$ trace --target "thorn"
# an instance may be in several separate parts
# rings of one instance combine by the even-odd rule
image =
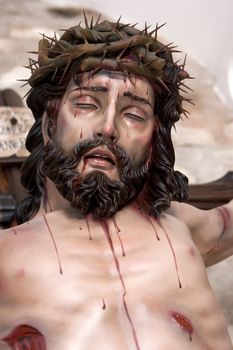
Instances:
[[[175,50],[168,48],[170,49],[166,51],[169,51],[171,53],[182,53],[182,51],[180,50]]]
[[[72,32],[71,28],[67,29],[63,29],[61,28],[57,30],[65,32],[67,31]]]
[[[52,38],[43,33],[39,33],[39,36],[40,34],[43,38],[43,40],[46,39],[50,40],[52,42],[56,42],[54,37]]]
[[[135,83],[132,79],[129,72],[126,70],[124,70],[124,73],[127,77],[130,82],[133,86],[134,87],[135,87]]]
[[[83,30],[80,30],[80,32],[84,40],[85,44],[88,44],[88,41],[85,34]]]
[[[130,41],[126,47],[124,47],[124,48],[117,57],[116,59],[119,60],[128,49],[132,43],[134,41]]]
[[[90,29],[86,15],[85,11],[83,8],[83,13],[86,27],[88,29]]]
[[[32,90],[32,87],[23,97],[23,99],[27,97]]]
[[[61,84],[66,73],[70,65],[72,60],[70,59],[67,63],[62,75],[62,76],[58,84],[60,85]]]
[[[172,92],[170,90],[161,78],[157,78],[157,79],[164,88],[170,93]]]
[[[143,67],[149,67],[154,61],[158,60],[158,57],[155,58],[149,62],[148,62],[144,64],[143,63]]]
[[[182,91],[182,92],[187,94],[188,92],[185,90],[179,87],[179,90]]]
[[[148,26],[147,27],[147,22],[145,22],[145,35],[148,35],[148,30],[151,26],[152,25]]]
[[[106,56],[107,53],[107,49],[105,49],[100,61],[100,65],[101,64]]]
[[[154,39],[157,40],[157,38],[158,30],[167,24],[165,21],[162,25],[158,26],[158,23],[156,23],[156,28],[155,35]]]
[[[95,70],[90,71],[88,75],[88,79],[90,79],[101,70],[104,69],[102,67],[98,67],[94,69]],[[82,89],[82,86],[81,88],[79,84],[80,90]]]
[[[37,51],[27,51],[27,53],[32,54],[36,54],[37,55],[41,52]]]
[[[182,66],[181,66],[184,71],[185,63],[186,65],[187,54],[185,54],[184,60]]]
[[[28,85],[28,82],[26,82],[26,83],[20,86],[20,88],[22,88],[27,85]]]
[[[145,35],[148,35],[147,29],[148,30],[151,26],[152,25],[146,26],[147,24],[145,21],[145,27],[141,32],[140,30],[139,35],[144,33],[145,31]]]
[[[90,29],[93,29],[93,23],[94,17],[92,15],[90,25]]]
[[[19,82],[21,81],[24,82],[28,82],[28,79],[16,79],[16,81],[20,81]]]
[[[98,34],[99,36],[102,40],[104,42],[108,45],[110,44],[109,40],[105,37],[99,32]]]
[[[179,82],[179,85],[181,85],[185,88],[192,92],[194,91],[194,90],[182,82]]]
[[[122,16],[121,14],[116,23],[116,28],[119,29],[118,26],[122,17]]]
[[[52,77],[51,80],[52,82],[54,80],[58,70],[58,68],[56,68]]]
[[[29,62],[31,62],[31,64],[36,64],[39,63],[35,60],[31,58],[29,58]]]
[[[121,39],[124,39],[123,35],[121,33],[118,29],[117,25],[113,23],[109,22],[109,23],[111,26],[114,32],[118,34]]]
[[[94,26],[95,28],[96,24],[97,26],[101,17],[101,14],[99,14],[99,15]]]
[[[186,102],[191,104],[191,105],[195,106],[195,103],[190,99],[182,97],[184,98],[182,100]]]
[[[134,28],[138,23],[138,22],[132,25],[131,24],[131,28]]]
[[[174,43],[172,42],[170,43],[166,44],[168,45],[163,45],[163,46],[154,51],[154,53],[159,53],[167,49],[169,49],[169,45],[170,46]]]
[[[189,119],[189,115],[190,113],[186,110],[183,109],[182,113],[185,115],[186,119]]]
[[[120,25],[118,29],[120,30],[124,28],[125,27],[130,26],[130,23],[126,23],[128,24],[124,24]]]
[[[60,42],[61,41],[56,41],[55,43],[58,47],[64,51],[66,50],[66,47],[63,46]],[[51,52],[55,52],[55,49],[54,51],[52,47],[50,51]],[[60,54],[62,53],[60,52],[56,52]]]
[[[173,65],[178,65],[178,63],[179,63],[181,59],[179,59],[173,63],[175,64]]]

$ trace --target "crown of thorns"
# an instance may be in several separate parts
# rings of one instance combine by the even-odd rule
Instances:
[[[31,75],[27,82],[32,88],[44,82],[50,80],[52,83],[56,76],[58,71],[62,71],[62,75],[59,82],[61,84],[70,66],[74,61],[78,61],[78,72],[83,72],[92,71],[96,72],[103,68],[111,70],[122,71],[131,79],[130,73],[142,76],[146,78],[169,91],[169,86],[171,85],[179,90],[186,92],[187,87],[182,81],[187,78],[189,78],[189,74],[184,70],[185,58],[183,64],[173,63],[172,52],[179,52],[172,43],[165,45],[156,39],[158,31],[164,24],[160,26],[156,25],[155,29],[151,31],[147,30],[151,27],[145,24],[145,28],[141,31],[135,28],[136,24],[133,25],[120,23],[120,18],[115,24],[106,20],[99,23],[100,15],[95,24],[92,18],[89,23],[84,12],[85,29],[79,24],[66,30],[58,40],[55,34],[52,39],[43,34],[43,38],[39,42],[39,48],[38,52],[29,52],[34,54],[38,54],[38,60],[29,59],[29,65],[27,66],[31,71]],[[179,95],[180,99],[179,105],[180,113],[186,112],[181,106],[183,100],[190,102],[190,100]]]

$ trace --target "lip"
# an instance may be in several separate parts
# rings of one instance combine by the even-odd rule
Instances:
[[[98,147],[93,149],[84,156],[84,161],[89,163],[90,164],[98,165],[102,166],[113,167],[115,166],[117,162],[115,157],[111,151],[107,149],[99,148]],[[103,157],[103,159],[100,158],[100,159],[94,157],[95,155],[98,156]],[[108,158],[111,160],[104,159],[104,157]],[[90,157],[93,155],[93,158]]]

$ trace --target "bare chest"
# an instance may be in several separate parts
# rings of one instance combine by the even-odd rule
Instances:
[[[4,270],[1,287],[2,305],[1,317],[10,328],[20,319],[21,323],[28,323],[41,330],[46,336],[50,349],[58,348],[58,344],[54,345],[59,334],[63,335],[59,342],[61,349],[68,348],[72,350],[80,344],[79,349],[92,349],[91,339],[95,339],[95,349],[137,349],[139,338],[144,345],[142,349],[153,349],[154,341],[161,345],[159,349],[165,349],[166,332],[179,336],[186,347],[195,328],[200,326],[201,310],[209,310],[213,300],[199,254],[188,236],[179,240],[180,235],[174,239],[174,230],[148,222],[136,225],[133,230],[122,222],[111,221],[97,225],[94,221],[78,223],[72,230],[65,227],[56,228],[52,220],[49,223],[51,230],[30,242],[29,249],[22,254],[20,249],[15,251],[14,258],[9,260],[8,267]],[[26,244],[19,231],[17,238],[19,247]],[[209,295],[209,306],[204,296],[200,297],[200,290]],[[179,315],[172,318],[172,313]],[[177,329],[181,334],[177,335]]]

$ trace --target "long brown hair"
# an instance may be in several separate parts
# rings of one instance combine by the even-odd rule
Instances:
[[[30,153],[22,168],[22,184],[28,190],[29,196],[18,205],[17,212],[18,222],[23,222],[27,220],[38,211],[45,188],[44,184],[45,178],[42,159],[43,155],[43,140],[41,127],[43,111],[47,112],[50,124],[55,123],[60,101],[71,78],[78,83],[78,76],[83,72],[88,70],[91,76],[101,69],[118,70],[123,71],[130,80],[131,73],[146,77],[154,87],[155,95],[155,112],[159,121],[158,126],[154,132],[152,140],[151,151],[150,169],[146,184],[140,197],[147,207],[152,215],[156,216],[169,207],[171,200],[184,201],[187,197],[187,187],[188,181],[185,175],[174,170],[175,155],[171,137],[171,129],[185,111],[182,106],[183,98],[180,93],[180,89],[184,89],[183,79],[188,77],[183,65],[179,65],[173,62],[172,53],[174,49],[157,41],[157,27],[152,35],[147,29],[140,31],[133,26],[105,21],[94,25],[87,24],[86,29],[79,26],[68,29],[59,40],[52,38],[50,40],[43,38],[39,45],[39,60],[30,67],[32,74],[28,81],[31,86],[27,99],[27,105],[32,111],[35,118],[35,122],[28,135],[26,142],[26,147]]]

